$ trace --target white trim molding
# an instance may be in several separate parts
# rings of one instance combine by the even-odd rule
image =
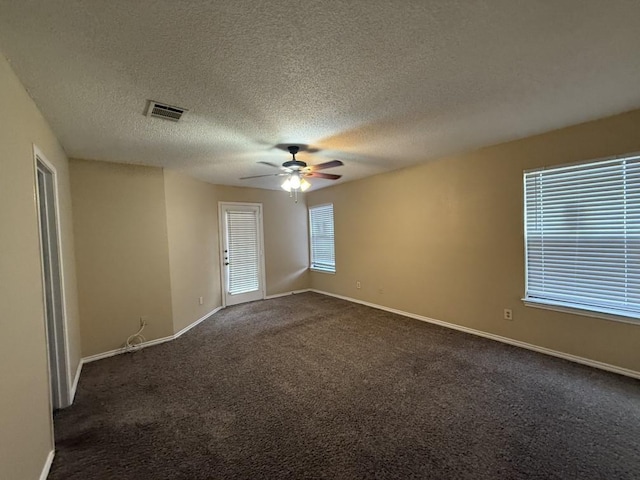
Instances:
[[[283,297],[286,296],[304,293],[311,291],[308,289],[300,289],[302,290],[287,291],[289,292],[280,293],[266,296],[265,299],[266,300]]]
[[[48,454],[48,455],[45,461],[43,468],[39,477],[39,480],[46,480],[48,476],[55,455],[55,451],[51,450]]]
[[[136,349],[130,351],[137,351],[141,349],[171,341],[176,339],[208,318],[222,309],[223,307],[219,306],[192,323],[178,332],[172,335],[144,342],[136,346]],[[82,358],[81,363],[82,364],[88,363],[128,352],[126,348],[122,347],[120,348],[97,354]]]
[[[601,311],[591,310],[573,304],[542,299],[532,298],[523,298],[522,301],[525,306],[536,308],[549,310],[578,315],[631,324],[636,325],[640,325],[640,317],[635,318],[630,316],[625,316],[613,310],[608,312],[603,309]]]
[[[640,379],[640,372],[625,368],[558,351],[528,343],[451,323],[408,312],[403,311],[361,300],[315,289],[310,289],[309,291],[338,298],[400,315],[478,336],[552,356],[611,372],[630,377]]]
[[[55,237],[57,244],[58,270],[58,277],[60,292],[60,317],[54,326],[54,330],[61,329],[61,337],[52,341],[62,351],[53,353],[59,365],[53,366],[49,360],[49,382],[52,386],[55,374],[58,393],[58,407],[65,408],[72,403],[65,404],[71,397],[71,365],[69,353],[69,344],[67,322],[67,308],[65,262],[63,257],[62,222],[60,207],[57,168],[48,159],[37,145],[32,143],[34,183],[34,195],[37,200],[36,204],[40,247],[42,251],[42,235],[39,203],[40,205],[38,182],[38,165],[39,161],[49,172],[52,180],[55,217]],[[45,274],[43,260],[41,256],[41,277],[43,288],[43,308],[46,313]],[[54,402],[53,395],[50,395],[51,409],[53,412]],[[45,329],[48,333],[49,327],[45,316]],[[48,337],[47,342],[47,348],[52,348]],[[54,388],[50,392],[54,395]],[[59,368],[63,372],[58,372]]]
[[[127,353],[127,349],[123,347],[116,349],[82,358],[82,363],[84,364],[110,357],[125,353]],[[136,346],[135,351],[155,345],[167,342],[174,339],[173,335],[164,337],[157,339],[146,341]]]
[[[84,359],[81,358],[79,362],[77,367],[75,376],[71,386],[69,404],[73,404],[81,372],[83,364],[84,364]]]
[[[209,312],[194,322],[180,330],[179,332],[175,333],[171,339],[175,339],[179,337],[205,320],[222,309],[224,307],[220,306]]]

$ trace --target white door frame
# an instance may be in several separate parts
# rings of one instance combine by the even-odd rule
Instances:
[[[225,254],[224,252],[226,241],[224,237],[224,232],[226,231],[224,209],[225,207],[238,206],[258,207],[258,220],[259,232],[258,237],[260,252],[260,269],[261,295],[263,300],[266,295],[266,281],[265,258],[264,239],[263,216],[263,209],[261,203],[236,202],[228,202],[218,201],[218,208],[219,231],[220,265],[221,291],[222,302],[222,306],[226,308],[226,286],[225,263]]]
[[[50,409],[64,408],[71,405],[71,378],[66,315],[66,302],[60,221],[58,182],[56,169],[37,146],[33,144],[34,168],[34,185],[35,189],[41,263],[42,286],[43,296],[44,326],[47,343],[47,357],[50,388]],[[53,299],[59,306],[52,312],[48,312],[47,305],[47,294],[43,248],[43,232],[41,226],[40,194],[38,184],[38,177],[39,163],[43,168],[46,175],[50,175],[52,188],[51,192],[54,205],[49,211],[53,213],[55,217],[53,224],[54,232],[49,232],[54,238],[49,237],[49,247],[57,258],[55,271],[50,268],[51,280],[56,283],[57,298]],[[55,365],[51,364],[51,358],[55,359]],[[48,322],[53,320],[53,326]]]

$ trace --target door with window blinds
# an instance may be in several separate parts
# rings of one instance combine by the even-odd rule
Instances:
[[[225,301],[225,305],[232,305],[264,298],[263,273],[262,225],[261,218],[261,206],[254,204],[221,204],[223,243],[223,276]]]

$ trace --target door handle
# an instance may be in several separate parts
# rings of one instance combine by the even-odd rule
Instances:
[[[224,265],[227,266],[229,265],[229,262],[225,262]]]

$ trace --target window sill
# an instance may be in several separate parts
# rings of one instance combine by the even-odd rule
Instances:
[[[328,274],[334,275],[336,273],[335,270],[329,270],[321,269],[313,267],[310,267],[309,270],[313,272],[323,273]]]
[[[602,311],[589,310],[574,304],[534,298],[523,298],[522,300],[525,306],[549,310],[572,314],[585,316],[635,325],[640,325],[640,317],[632,317],[614,310],[607,311],[603,309]]]

